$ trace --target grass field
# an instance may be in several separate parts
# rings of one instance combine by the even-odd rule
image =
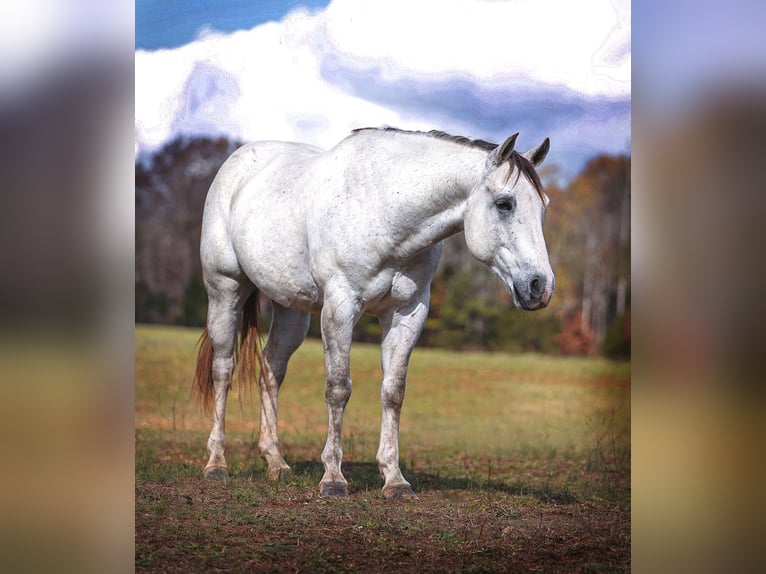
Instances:
[[[317,496],[327,415],[323,397],[324,375],[321,342],[308,339],[292,359],[280,398],[280,435],[283,452],[295,474],[279,484],[266,479],[266,466],[257,455],[258,409],[257,390],[239,400],[235,391],[230,395],[227,422],[228,479],[225,483],[202,479],[209,422],[188,399],[199,329],[140,326],[136,327],[136,570],[144,572],[378,572],[620,572],[630,570],[630,366],[601,359],[451,352],[416,348],[411,361],[401,427],[401,469],[421,498],[413,503],[386,503],[380,494],[382,483],[375,461],[380,420],[378,346],[355,345],[352,352],[353,393],[344,420],[344,471],[352,494],[347,500],[328,500]]]

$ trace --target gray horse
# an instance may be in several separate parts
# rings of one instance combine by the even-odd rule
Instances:
[[[279,449],[277,422],[278,394],[289,360],[306,336],[311,311],[320,311],[326,371],[326,400],[329,416],[327,440],[322,455],[325,472],[319,486],[322,496],[348,496],[348,484],[342,473],[341,434],[344,410],[352,390],[349,361],[353,327],[364,312],[378,316],[382,327],[382,425],[377,460],[384,479],[383,494],[387,499],[417,498],[399,468],[398,432],[409,358],[428,314],[430,285],[442,251],[442,239],[464,230],[469,252],[492,269],[510,290],[516,307],[532,311],[548,305],[555,285],[543,234],[543,218],[549,202],[535,170],[548,154],[549,139],[524,154],[514,151],[516,133],[500,145],[434,132],[427,133],[368,128],[357,130],[328,151],[298,143],[260,142],[242,146],[221,167],[206,198],[202,225],[201,262],[209,303],[207,327],[202,337],[194,385],[201,404],[214,414],[205,476],[225,476],[225,408],[237,351],[239,355],[239,382],[255,377],[255,362],[260,364],[260,425],[259,450],[273,479],[290,470]],[[273,315],[266,346],[261,354],[257,320],[258,294],[271,300]]]

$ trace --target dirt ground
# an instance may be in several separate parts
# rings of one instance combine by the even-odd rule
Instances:
[[[154,481],[136,484],[136,572],[220,572],[625,572],[630,570],[630,507],[624,503],[595,499],[584,500],[557,490],[509,488],[501,484],[445,484],[440,479],[427,488],[428,476],[412,481],[421,485],[419,501],[385,502],[376,488],[353,484],[354,470],[350,468],[351,497],[339,500],[321,498],[308,477],[280,483],[250,478],[218,482],[200,478],[185,478],[164,483]]]

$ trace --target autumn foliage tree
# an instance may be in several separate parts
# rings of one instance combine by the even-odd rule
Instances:
[[[446,240],[442,260],[432,284],[431,309],[419,344],[449,348],[579,354],[603,353],[612,356],[629,356],[630,340],[630,157],[599,156],[592,159],[576,177],[563,184],[556,168],[544,168],[540,173],[551,201],[544,230],[557,284],[550,307],[532,313],[516,310],[504,285],[483,265],[471,257],[461,233]],[[206,302],[198,254],[202,208],[207,190],[218,169],[237,145],[224,139],[191,139],[172,142],[148,161],[136,164],[136,321],[202,326],[206,315]],[[364,317],[354,333],[357,340],[373,342],[380,339],[381,329],[374,317]],[[313,321],[310,335],[318,335],[317,321]]]
[[[581,173],[564,189],[552,185],[548,187],[551,201],[546,230],[552,262],[557,278],[556,292],[558,311],[562,324],[558,339],[561,351],[567,353],[592,354],[603,349],[608,333],[611,339],[607,345],[611,355],[629,355],[629,330],[609,329],[615,321],[625,325],[630,306],[630,159],[625,156],[598,156],[589,162]]]

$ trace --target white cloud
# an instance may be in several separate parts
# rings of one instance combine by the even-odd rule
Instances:
[[[525,94],[563,94],[571,101],[579,99],[576,109],[595,99],[628,100],[630,91],[630,11],[627,2],[513,1],[460,0],[452,2],[413,2],[409,0],[336,0],[322,11],[295,10],[280,21],[227,35],[204,31],[194,42],[174,50],[136,51],[136,149],[151,151],[181,133],[222,133],[245,140],[275,139],[303,141],[328,148],[355,127],[387,124],[409,129],[465,128],[472,137],[495,135],[496,129],[472,124],[478,107],[498,108],[499,102],[486,102],[489,97],[506,99],[512,109],[517,88]],[[504,130],[496,109],[488,121]]]
[[[611,66],[609,74],[600,69],[614,59],[610,44],[626,39],[629,47],[629,26],[624,15],[630,11],[627,2],[583,1],[560,0],[556,1],[520,0],[509,2],[465,0],[446,2],[413,2],[409,0],[392,0],[360,3],[356,0],[337,0],[326,10],[326,36],[338,53],[361,62],[383,62],[392,73],[466,75],[483,82],[501,83],[524,78],[530,82],[564,86],[588,95],[624,95],[629,93],[630,59]]]
[[[321,20],[299,12],[278,23],[269,23],[250,30],[227,35],[208,35],[179,49],[136,53],[136,135],[139,148],[154,149],[182,131],[208,133],[215,124],[224,133],[245,139],[293,139],[326,145],[338,139],[352,128],[367,121],[396,123],[399,118],[396,113],[342,92],[322,78],[320,72],[320,54],[314,49]]]

